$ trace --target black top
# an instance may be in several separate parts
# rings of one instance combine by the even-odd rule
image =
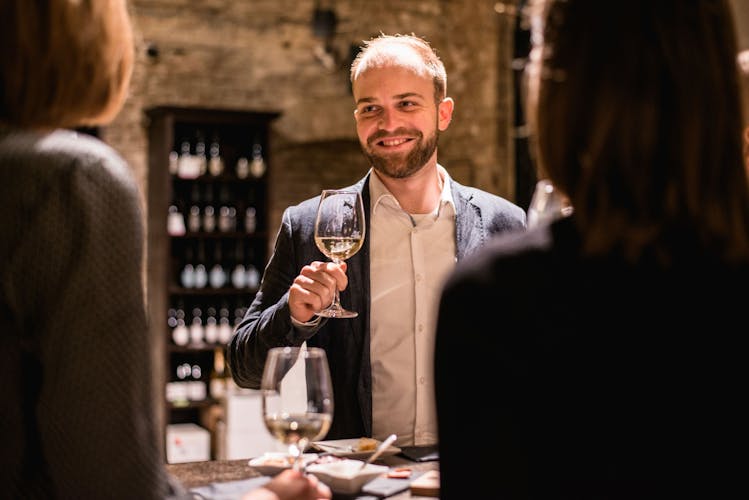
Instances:
[[[571,218],[540,228],[495,239],[477,257],[461,263],[445,288],[438,323],[435,366],[443,499],[470,498],[673,498],[682,493],[706,492],[712,494],[738,480],[739,461],[732,458],[745,454],[747,412],[740,409],[746,390],[745,310],[749,269],[728,267],[712,256],[695,250],[687,236],[674,265],[669,269],[650,258],[633,265],[616,255],[593,259],[581,257],[579,238]]]

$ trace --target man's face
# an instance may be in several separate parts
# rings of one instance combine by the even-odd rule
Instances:
[[[447,129],[452,113],[452,99],[445,99],[437,106],[435,102],[435,89],[431,78],[420,76],[407,69],[399,67],[371,68],[354,82],[353,91],[356,105],[355,116],[359,140],[364,154],[379,173],[394,178],[409,177],[431,161],[436,162],[436,151],[439,132]]]

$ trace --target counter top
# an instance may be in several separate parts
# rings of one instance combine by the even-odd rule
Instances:
[[[240,459],[238,460],[220,460],[174,464],[168,464],[166,469],[188,489],[203,486],[213,483],[243,480],[261,476],[262,475],[248,465],[249,459]],[[422,472],[439,469],[438,461],[426,462],[414,462],[399,456],[388,456],[374,462],[392,467],[409,467],[416,471]],[[412,496],[408,490],[400,494],[388,497],[392,500],[402,500],[406,499],[419,500],[433,500],[433,497]]]

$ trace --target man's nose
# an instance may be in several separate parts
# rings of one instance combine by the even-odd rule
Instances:
[[[398,127],[399,123],[399,118],[395,110],[387,108],[383,108],[378,121],[378,128],[386,130],[393,130]]]

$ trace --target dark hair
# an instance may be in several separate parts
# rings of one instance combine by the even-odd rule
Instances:
[[[634,0],[613,3],[597,0],[545,0],[537,101],[531,110],[540,171],[569,196],[575,209],[575,220],[583,236],[584,250],[590,254],[603,254],[617,249],[634,260],[647,251],[668,259],[679,250],[668,241],[673,231],[685,232],[703,247],[730,260],[746,260],[749,255],[749,200],[746,167],[742,157],[743,124],[736,36],[730,7],[726,0]]]

